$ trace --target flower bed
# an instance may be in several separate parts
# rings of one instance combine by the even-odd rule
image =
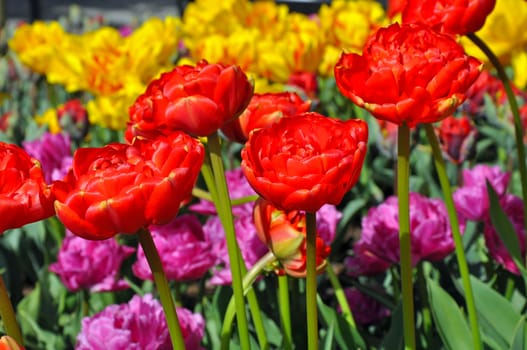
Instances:
[[[0,335],[0,349],[188,349],[393,349],[506,349],[524,345],[526,292],[527,176],[525,149],[527,118],[525,62],[527,2],[521,1],[392,1],[386,10],[375,0],[333,1],[312,14],[295,13],[282,3],[199,0],[188,4],[181,18],[155,18],[118,29],[87,17],[80,28],[67,18],[49,22],[20,23],[7,37],[6,52],[0,60],[2,98],[0,106]]]

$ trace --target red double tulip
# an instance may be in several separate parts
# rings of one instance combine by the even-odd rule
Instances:
[[[335,67],[335,79],[340,91],[353,102],[369,111],[377,118],[389,121],[399,125],[406,123],[411,127],[421,123],[430,123],[438,121],[451,114],[466,98],[465,93],[478,76],[481,68],[481,63],[476,59],[465,54],[463,48],[449,35],[441,34],[422,24],[395,24],[380,29],[368,39],[362,55],[343,53]]]
[[[160,78],[151,82],[147,88],[146,92],[137,98],[136,102],[130,108],[130,120],[126,136],[129,142],[136,136],[154,138],[160,134],[167,134],[175,130],[180,130],[195,136],[208,136],[223,126],[223,124],[237,117],[247,106],[253,94],[253,86],[244,72],[237,66],[224,66],[220,64],[210,64],[202,61],[195,66],[179,66],[169,72],[162,74]]]
[[[440,32],[455,35],[457,34],[462,35],[478,31],[484,24],[487,17],[495,7],[496,0],[408,0],[402,12],[402,23],[422,23],[427,25]]]
[[[300,113],[310,111],[311,103],[303,100],[300,96],[292,92],[283,92],[279,93],[274,93],[254,94],[248,106],[242,114],[237,118],[225,124],[221,129],[224,134],[231,140],[242,143],[246,142],[251,131],[257,129],[267,127],[275,123],[281,118],[294,116]]]
[[[291,276],[302,278],[306,276],[306,214],[298,210],[286,211],[279,210],[268,201],[260,197],[255,203],[254,212],[254,221],[257,235],[262,242],[266,244],[273,253],[279,262],[285,273]],[[331,251],[330,247],[317,234],[316,241],[316,268],[317,272],[322,272],[327,264],[327,258]],[[282,269],[277,271],[282,274]]]
[[[0,142],[0,234],[8,229],[21,227],[26,224],[38,221],[54,215],[52,191],[46,182],[39,162],[35,159],[30,157],[23,149],[15,145]]]
[[[323,204],[339,204],[344,196],[358,180],[366,152],[368,132],[367,125],[363,120],[342,121],[311,112],[306,112],[291,118],[283,118],[271,127],[253,131],[241,154],[242,158],[241,166],[248,181],[258,194],[282,210],[302,210],[315,213]]]
[[[134,233],[141,228],[151,224],[165,224],[177,215],[181,203],[189,198],[200,169],[204,156],[203,146],[195,139],[181,132],[176,132],[166,137],[161,137],[153,141],[143,140],[136,140],[133,145],[119,144],[111,144],[101,148],[81,148],[74,153],[73,168],[65,182],[56,184],[56,192],[57,200],[55,204],[57,215],[66,227],[75,234],[87,239],[106,239],[118,233]]]
[[[459,164],[463,162],[470,152],[471,148],[474,144],[476,133],[477,135],[477,130],[468,117],[464,116],[458,118],[451,116],[443,120],[438,128],[436,129],[441,147],[445,156],[455,164]]]

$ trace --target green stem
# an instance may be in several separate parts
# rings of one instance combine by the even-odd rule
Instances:
[[[245,307],[245,302],[243,293],[242,276],[240,264],[240,253],[236,238],[231,204],[226,181],[221,153],[221,147],[219,137],[217,131],[208,137],[208,143],[210,155],[210,159],[216,187],[217,197],[216,208],[225,231],[228,252],[231,270],[233,291],[235,303],[238,331],[240,339],[241,349],[251,349],[250,342],[247,318]]]
[[[250,196],[246,196],[238,198],[232,199],[231,202],[232,205],[239,205],[256,201],[257,200],[259,196],[257,195],[252,195]]]
[[[22,334],[19,327],[16,317],[14,309],[10,299],[1,272],[0,274],[0,316],[3,321],[4,327],[8,335],[10,336],[22,346],[24,345]]]
[[[425,338],[427,342],[427,346],[430,346],[432,339],[432,320],[427,290],[425,272],[423,266],[423,262],[418,264],[417,280],[417,284],[422,306],[421,308],[422,312],[422,321],[424,333]]]
[[[263,350],[267,349],[269,347],[258,303],[254,290],[251,289],[248,293],[247,298],[249,306],[253,319],[254,324],[260,347]],[[208,152],[201,170],[206,185],[210,192],[210,196],[214,203],[219,203],[215,181],[211,165],[209,153]],[[237,254],[239,261],[242,276],[246,274],[246,268],[242,257],[237,246]],[[230,201],[233,203],[236,201]]]
[[[277,260],[271,251],[266,254],[260,260],[256,262],[248,273],[244,276],[243,281],[243,291],[244,295],[248,293],[251,289],[252,285],[256,279],[265,268],[268,265]],[[222,327],[221,334],[221,350],[225,350],[229,348],[229,344],[231,335],[232,324],[234,320],[235,312],[235,302],[234,298],[231,298],[227,307]]]
[[[453,199],[452,191],[448,177],[445,164],[437,137],[431,124],[424,124],[428,140],[432,148],[432,152],[434,159],[436,169],[443,193],[455,245],[455,251],[463,286],[465,293],[465,299],[470,323],[471,327],[471,331],[476,350],[482,349],[482,345],[476,309],[468,265],[466,260],[465,253],[460,230],[459,222]]]
[[[342,311],[342,315],[350,327],[350,329],[354,330],[358,332],[356,324],[350,307],[346,296],[344,290],[341,285],[334,271],[332,266],[329,262],[326,268],[326,272],[335,292],[336,297]]]
[[[212,195],[208,192],[199,188],[195,187],[192,190],[192,195],[197,198],[213,202],[213,198]]]
[[[82,313],[83,318],[84,317],[88,316],[90,312],[89,297],[90,294],[89,290],[85,289],[83,289],[79,292],[81,293]]]
[[[410,144],[410,130],[406,123],[398,127],[398,149],[397,172],[397,186],[399,217],[400,262],[401,278],[401,286],[403,306],[403,321],[405,349],[415,349],[415,331],[414,308],[413,292],[411,242],[410,228],[409,195],[409,166]]]
[[[192,195],[197,198],[213,202],[213,196],[208,192],[196,187],[194,187],[192,191]],[[231,204],[232,206],[239,205],[256,201],[257,200],[259,196],[257,195],[251,195],[233,199],[231,199]]]
[[[488,58],[495,68],[499,78],[503,83],[505,90],[513,116],[515,132],[515,139],[518,156],[518,164],[522,188],[522,195],[524,203],[524,226],[527,233],[527,163],[525,147],[523,140],[523,127],[521,121],[519,110],[516,98],[512,89],[510,80],[506,73],[504,68],[498,58],[486,43],[473,33],[469,33],[467,36]]]
[[[147,229],[142,228],[137,232],[140,244],[143,249],[149,265],[151,269],[165,315],[171,339],[172,345],[174,349],[186,349],[175,306],[161,261],[153,239],[150,233]]]
[[[306,215],[306,257],[307,261],[306,272],[306,299],[307,321],[308,350],[318,350],[318,325],[317,302],[316,300],[317,290],[316,254],[316,213],[308,213]]]
[[[516,285],[515,280],[508,276],[506,284],[506,289],[504,293],[504,297],[511,302],[512,296],[516,287]]]
[[[292,341],[292,336],[290,308],[289,294],[288,277],[287,275],[278,276],[279,307],[280,317],[282,327],[283,335],[283,346],[284,350],[293,350]]]

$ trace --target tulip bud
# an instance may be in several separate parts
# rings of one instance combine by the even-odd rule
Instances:
[[[74,141],[80,142],[87,134],[89,126],[88,115],[86,110],[79,99],[72,99],[57,108],[57,117],[62,130],[65,130],[71,137]]]
[[[305,213],[296,210],[288,211],[283,211],[276,208],[267,200],[261,198],[255,203],[254,214],[254,218],[257,235],[271,250],[282,266],[283,270],[278,270],[277,273],[285,273],[294,277],[306,277],[306,220]],[[316,268],[317,272],[322,272],[327,263],[326,259],[329,255],[330,251],[330,247],[317,235],[316,244]]]
[[[0,339],[0,350],[24,350],[25,348],[17,343],[14,339],[9,336],[5,335],[7,336],[2,336]]]
[[[460,117],[462,118],[449,117],[443,120],[437,129],[440,145],[445,156],[455,164],[460,164],[467,158],[473,149],[475,137],[477,132],[476,128],[466,116]]]

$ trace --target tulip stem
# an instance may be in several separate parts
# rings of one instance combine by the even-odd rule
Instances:
[[[8,335],[12,337],[19,344],[23,346],[24,344],[22,334],[17,321],[13,306],[10,299],[1,272],[0,274],[0,316],[3,321],[4,327]]]
[[[482,349],[482,345],[476,309],[468,265],[466,259],[460,230],[459,226],[459,222],[453,199],[452,191],[448,177],[445,164],[437,137],[431,124],[425,124],[425,128],[428,140],[431,146],[437,173],[443,193],[453,237],[455,244],[455,251],[463,286],[465,293],[465,298],[474,344],[476,350]]]
[[[279,309],[280,314],[280,318],[283,334],[283,342],[282,342],[284,350],[293,350],[292,341],[292,333],[291,322],[290,307],[289,294],[288,275],[279,275],[278,278]]]
[[[260,347],[263,350],[268,349],[268,344],[262,319],[260,314],[260,310],[254,290],[250,289],[247,297],[249,306],[253,319]],[[201,169],[206,185],[210,192],[210,196],[214,203],[218,203],[218,198],[214,176],[210,162],[210,157],[208,152]],[[246,274],[246,268],[242,257],[237,246],[239,262],[242,276]],[[231,203],[235,204],[235,199]],[[227,336],[230,337],[230,332]],[[257,199],[253,197],[255,201]]]
[[[196,187],[194,187],[192,191],[192,195],[197,198],[213,202],[213,198],[211,194],[208,192]],[[249,195],[251,196],[246,196],[238,198],[232,199],[231,200],[231,204],[232,206],[237,205],[253,202],[257,200],[259,196],[257,195]]]
[[[252,285],[256,279],[265,268],[267,266],[272,263],[276,261],[276,258],[272,252],[269,252],[261,258],[256,262],[248,273],[244,276],[242,284],[243,284],[243,291],[244,295],[250,292]],[[235,300],[231,298],[227,307],[222,327],[221,334],[221,350],[225,350],[229,348],[229,344],[231,335],[231,329],[235,314]]]
[[[90,294],[89,290],[85,289],[82,289],[80,292],[82,314],[82,318],[83,317],[89,316],[90,311],[89,298]]]
[[[354,318],[343,288],[334,271],[332,265],[328,262],[326,268],[326,272],[335,292],[336,297],[339,304],[341,308],[342,312],[341,314],[348,324],[351,330],[358,332]]]
[[[309,350],[318,350],[318,325],[317,302],[316,298],[317,290],[316,253],[316,213],[306,212],[306,257],[307,261],[306,268],[306,300],[308,349]]]
[[[175,306],[161,260],[150,232],[147,229],[143,228],[137,232],[140,244],[143,249],[149,265],[151,269],[165,315],[173,348],[176,349],[186,349]]]
[[[513,117],[514,121],[515,136],[518,158],[518,165],[521,182],[524,214],[524,227],[527,233],[527,163],[525,147],[523,140],[523,128],[521,120],[517,101],[511,86],[510,80],[503,66],[490,47],[474,33],[468,33],[467,36],[488,58],[495,68],[499,78],[503,83]]]
[[[217,211],[225,231],[228,252],[231,270],[233,291],[236,310],[237,323],[241,349],[251,349],[250,342],[242,281],[242,271],[240,266],[241,256],[236,238],[231,204],[225,177],[223,162],[221,155],[221,149],[220,140],[217,132],[214,133],[208,137],[208,147],[216,191],[216,195],[217,202],[215,202]]]
[[[213,198],[212,195],[208,192],[199,188],[195,187],[192,190],[192,195],[197,198],[213,202]]]
[[[410,145],[410,130],[407,124],[404,123],[398,127],[398,148],[397,171],[397,189],[399,217],[400,264],[401,278],[401,287],[403,307],[403,322],[405,350],[416,349],[415,336],[414,302],[413,299],[413,276],[411,246],[410,223],[409,192],[409,167]]]

